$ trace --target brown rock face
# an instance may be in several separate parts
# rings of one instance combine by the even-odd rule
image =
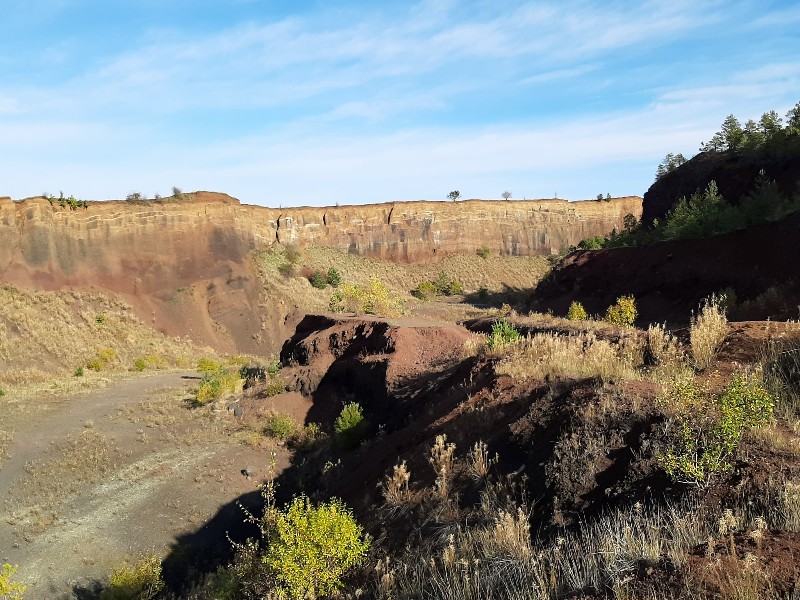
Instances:
[[[273,309],[249,257],[251,252],[273,243],[329,246],[349,253],[410,262],[435,261],[446,254],[474,251],[483,244],[500,254],[522,255],[554,253],[586,237],[620,228],[625,214],[641,215],[640,197],[619,198],[609,202],[523,201],[410,202],[346,207],[275,209],[244,205],[224,194],[198,192],[191,201],[138,204],[117,201],[97,203],[72,211],[37,197],[20,202],[0,197],[0,281],[35,289],[56,290],[67,287],[90,287],[124,296],[143,319],[169,334],[188,334],[196,340],[229,351],[272,352],[290,333],[299,316],[269,314]],[[277,329],[268,325],[273,321],[282,323]]]

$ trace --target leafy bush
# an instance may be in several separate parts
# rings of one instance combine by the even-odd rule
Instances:
[[[352,448],[358,445],[364,437],[366,428],[366,424],[361,406],[358,403],[352,402],[345,405],[334,423],[334,429],[340,445],[345,448]]]
[[[582,240],[578,243],[578,248],[585,250],[591,250],[600,249],[604,247],[605,239],[601,236],[598,235]]]
[[[144,359],[140,358],[138,358],[134,360],[134,366],[135,370],[140,372],[144,371],[147,367],[147,363]]]
[[[449,296],[459,294],[463,294],[464,290],[463,285],[459,282],[445,273],[446,272],[441,272],[434,283],[438,295]]]
[[[154,554],[143,558],[132,565],[125,565],[112,571],[108,585],[100,595],[100,600],[150,600],[157,597],[160,592],[164,587],[164,582],[162,578],[162,568],[160,559]]]
[[[299,426],[292,416],[287,413],[274,413],[268,417],[264,427],[264,434],[283,441],[287,440],[298,432]]]
[[[297,497],[285,512],[278,511],[274,518],[269,547],[263,561],[274,572],[282,594],[289,598],[298,600],[330,595],[342,587],[341,578],[347,571],[361,562],[367,553],[369,542],[350,511],[337,499],[314,507],[307,497]]]
[[[23,600],[23,595],[27,588],[27,586],[20,582],[15,582],[14,578],[19,568],[6,563],[0,571],[0,597],[4,600]]]
[[[570,320],[585,320],[589,317],[585,309],[581,303],[574,300],[570,305],[568,310],[567,317]]]
[[[507,321],[504,317],[493,324],[492,331],[487,340],[487,345],[490,350],[500,350],[506,346],[517,342],[521,339],[521,335],[515,326]]]
[[[5,397],[6,393],[3,389],[0,389],[0,398],[1,398]]]
[[[327,272],[326,277],[327,283],[333,287],[337,287],[341,284],[342,278],[340,271],[334,267],[331,267]]]
[[[712,398],[700,389],[690,376],[679,377],[675,380],[662,400],[668,411],[674,413],[668,428],[669,448],[659,459],[667,474],[678,481],[700,485],[706,485],[716,476],[729,472],[732,466],[730,458],[739,446],[744,431],[766,425],[773,419],[774,401],[756,375],[735,374],[722,395]]]
[[[478,256],[484,259],[487,259],[491,252],[491,249],[486,245],[482,245],[476,252],[477,256]]]
[[[309,280],[312,286],[318,289],[324,289],[327,287],[328,283],[326,275],[320,270],[315,270],[312,274]]]
[[[623,326],[632,326],[638,313],[636,306],[635,298],[629,295],[619,297],[614,304],[608,307],[604,320],[612,324]]]

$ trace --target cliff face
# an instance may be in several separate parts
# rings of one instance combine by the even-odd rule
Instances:
[[[229,350],[263,351],[265,345],[273,348],[285,331],[271,335],[246,335],[261,318],[269,303],[248,254],[272,243],[329,246],[349,253],[410,262],[435,261],[446,254],[474,251],[484,244],[499,254],[525,255],[554,253],[589,236],[621,228],[625,214],[641,215],[640,197],[619,198],[609,202],[523,201],[410,202],[346,207],[275,209],[243,205],[226,195],[199,192],[190,201],[141,204],[114,201],[97,203],[72,211],[37,197],[20,202],[0,197],[0,281],[35,289],[55,290],[67,287],[89,287],[122,295],[132,303],[141,316],[169,334],[188,333],[196,339]],[[176,308],[176,291],[195,308],[189,311]]]

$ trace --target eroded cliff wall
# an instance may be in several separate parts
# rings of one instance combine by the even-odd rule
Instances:
[[[244,205],[224,194],[198,192],[188,201],[139,204],[118,201],[90,203],[87,209],[69,210],[39,197],[18,202],[0,197],[0,281],[35,289],[56,290],[67,287],[89,287],[124,295],[144,318],[169,334],[186,333],[223,349],[259,352],[276,344],[283,333],[247,335],[270,308],[249,256],[252,251],[274,243],[327,246],[350,253],[407,262],[435,261],[448,254],[474,251],[485,244],[495,253],[516,255],[551,254],[586,237],[621,228],[625,214],[641,215],[640,197],[619,198],[607,202],[519,201],[411,202],[357,206],[277,209]],[[191,312],[175,307],[176,291],[191,288],[195,307]]]

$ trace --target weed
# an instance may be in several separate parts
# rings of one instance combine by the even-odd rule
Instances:
[[[437,496],[443,501],[448,501],[452,478],[454,474],[454,462],[455,444],[446,442],[446,434],[441,434],[436,437],[430,453],[429,462],[433,467],[436,474],[435,489]]]
[[[84,375],[84,370],[83,366],[80,366],[75,369],[73,373],[74,377],[83,377]]]
[[[386,477],[381,487],[383,496],[385,501],[389,507],[406,505],[410,500],[411,495],[409,486],[411,475],[404,460],[403,462],[393,467],[392,475]]]

